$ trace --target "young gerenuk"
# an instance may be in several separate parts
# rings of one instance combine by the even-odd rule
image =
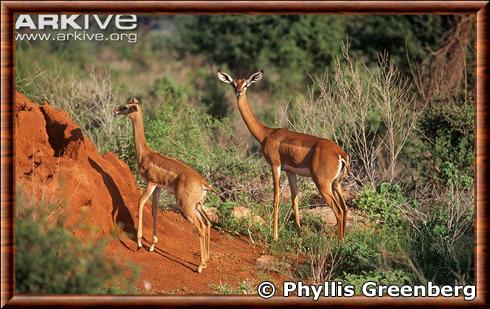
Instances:
[[[211,223],[202,208],[207,192],[211,190],[211,186],[200,174],[190,167],[177,160],[158,153],[149,148],[145,142],[142,108],[139,98],[131,97],[126,104],[114,109],[114,115],[124,115],[129,117],[133,126],[134,138],[138,171],[142,178],[147,182],[147,186],[139,201],[138,216],[138,227],[137,236],[138,248],[142,248],[142,230],[143,208],[149,197],[153,194],[152,208],[153,222],[153,240],[149,251],[153,251],[158,240],[157,235],[157,216],[159,195],[162,188],[172,192],[175,196],[177,204],[182,210],[184,217],[195,226],[198,232],[200,241],[201,260],[197,272],[201,273],[207,266],[209,255],[210,229]]]

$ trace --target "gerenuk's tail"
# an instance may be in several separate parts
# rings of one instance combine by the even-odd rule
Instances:
[[[342,172],[341,173],[342,177],[346,177],[349,174],[351,174],[351,169],[349,157],[346,153],[342,152],[339,153],[339,158],[343,165],[342,170],[344,171]]]

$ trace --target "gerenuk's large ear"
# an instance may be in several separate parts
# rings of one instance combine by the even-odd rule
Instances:
[[[251,75],[249,79],[246,82],[247,86],[251,85],[251,84],[256,82],[260,80],[263,76],[263,70],[261,70]]]
[[[226,73],[222,71],[218,70],[218,78],[222,81],[226,83],[228,83],[232,84],[234,80],[233,79],[231,76]]]

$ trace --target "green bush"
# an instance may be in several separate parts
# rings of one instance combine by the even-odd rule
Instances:
[[[54,205],[41,204],[32,206],[26,206],[26,202],[20,199],[16,206],[16,216],[15,243],[16,247],[15,264],[15,271],[16,291],[20,293],[49,294],[98,294],[131,293],[138,272],[132,265],[129,269],[122,269],[112,260],[106,256],[105,251],[106,241],[101,240],[92,242],[90,237],[85,240],[78,239],[68,230],[64,228],[62,218],[49,218],[48,214],[55,211]]]
[[[474,249],[475,243],[474,224],[475,214],[473,193],[471,189],[457,189],[452,185],[440,192],[423,204],[424,218],[411,232],[410,253],[419,266],[425,277],[441,284],[449,284],[454,282],[465,283],[470,283],[474,281]]]
[[[419,63],[426,59],[429,55],[428,45],[433,49],[437,48],[443,42],[445,33],[452,25],[457,17],[449,15],[445,16],[437,15],[406,15],[376,16],[351,16],[346,30],[352,42],[352,49],[356,55],[367,60],[367,63],[376,63],[378,52],[385,50],[392,55],[397,64],[403,72],[409,74],[410,70],[408,61],[412,61],[412,63]]]
[[[467,283],[474,281],[474,200],[473,192],[474,172],[474,121],[475,113],[473,97],[463,92],[452,97],[443,98],[435,97],[421,115],[418,126],[419,130],[420,143],[416,144],[409,158],[412,170],[418,172],[416,194],[421,194],[417,197],[419,206],[412,214],[412,221],[408,231],[410,235],[407,254],[416,266],[424,281],[429,279],[440,284]]]
[[[219,285],[215,284],[211,284],[210,286],[212,290],[213,293],[221,295],[249,295],[256,294],[256,290],[255,285],[251,282],[247,280],[244,280],[235,288],[226,283],[220,284]]]
[[[428,163],[421,165],[423,174],[428,180],[433,179],[444,185],[451,185],[462,186],[466,188],[471,188],[473,184],[474,172],[474,124],[475,112],[473,99],[462,94],[448,99],[441,99],[437,98],[432,101],[420,119],[420,131],[425,138],[423,140],[425,149],[423,161]]]
[[[170,78],[166,77],[161,78],[156,80],[152,88],[149,93],[151,97],[159,102],[158,104],[162,104],[176,106],[184,102],[188,99],[187,91],[185,87],[179,84],[173,82]]]
[[[382,260],[382,254],[380,248],[382,238],[377,235],[375,231],[369,230],[365,230],[363,231],[353,231],[347,234],[345,243],[341,247],[342,254],[345,258],[342,262],[343,269],[350,272],[356,273],[363,270],[370,270],[381,264]]]
[[[311,279],[315,282],[320,283],[326,280],[337,280],[346,276],[363,278],[367,273],[371,274],[386,269],[408,274],[412,274],[411,269],[406,266],[401,258],[409,248],[410,242],[406,232],[402,230],[396,231],[387,227],[375,229],[371,227],[359,227],[349,231],[343,241],[338,241],[336,234],[326,230],[318,231],[314,234],[305,234],[302,230],[300,242],[305,250],[299,251],[306,257],[306,261],[297,268],[297,274],[301,280]],[[396,284],[402,284],[403,281],[394,280]]]
[[[228,100],[226,96],[227,90],[223,85],[216,77],[216,72],[212,71],[213,72],[206,71],[205,69],[201,69],[196,71],[194,79],[194,84],[196,84],[198,101],[203,104],[207,107],[207,113],[217,118],[221,119],[229,115],[230,111],[229,104]]]
[[[396,285],[394,286],[410,285],[414,283],[413,279],[412,274],[400,269],[394,270],[386,270],[382,271],[378,270],[366,272],[367,271],[363,271],[359,274],[344,273],[341,279],[336,279],[343,282],[346,284],[352,284],[355,288],[356,294],[361,294],[362,285],[366,282],[370,281],[375,282],[379,285]]]
[[[276,89],[285,89],[284,85],[297,89],[302,86],[302,81],[308,70],[313,71],[322,70],[329,64],[333,57],[340,54],[340,42],[342,38],[344,24],[341,18],[334,16],[284,16],[276,15],[262,16],[242,15],[238,16],[215,15],[211,16],[200,16],[183,18],[176,21],[176,32],[175,47],[182,54],[189,53],[203,55],[215,65],[229,68],[237,76],[244,77],[260,67],[268,71],[267,79],[272,78],[276,81],[270,84],[263,82],[260,87],[269,86]],[[289,78],[278,78],[285,75]]]
[[[218,120],[204,112],[201,106],[196,106],[190,102],[185,88],[167,78],[163,78],[156,81],[151,94],[154,99],[159,101],[159,107],[152,113],[146,113],[145,122],[145,135],[150,146],[155,150],[189,163],[200,172],[207,172],[214,170],[224,156],[224,149],[217,145],[215,140],[219,134],[225,134],[228,130],[227,123]]]
[[[252,226],[248,218],[243,218],[237,219],[232,217],[232,213],[233,209],[237,204],[231,200],[228,201],[221,202],[217,209],[217,213],[220,220],[217,226],[226,230],[230,231],[244,235],[248,234],[250,229]]]
[[[228,123],[217,119],[203,112],[202,109],[184,101],[180,101],[178,106],[171,104],[163,104],[157,112],[146,117],[145,122],[145,133],[148,143],[153,149],[162,153],[179,159],[191,165],[202,173],[207,174],[222,168],[222,165],[227,163],[234,166],[236,157],[230,157],[236,155],[232,152],[227,150],[216,142],[219,135],[222,135],[224,139],[228,138],[230,132]]]
[[[369,186],[363,189],[355,200],[354,205],[367,213],[374,219],[379,221],[382,223],[392,227],[395,227],[401,224],[402,220],[400,207],[408,202],[406,197],[404,196],[400,186],[387,183],[382,183],[378,189]]]

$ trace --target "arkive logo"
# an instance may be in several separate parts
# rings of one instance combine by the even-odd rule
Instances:
[[[26,14],[22,14],[17,17],[15,28],[17,30],[29,29],[32,30],[42,30],[46,29],[53,30],[87,30],[92,27],[96,27],[101,30],[107,30],[111,24],[118,30],[134,30],[137,26],[137,15],[107,15],[103,16],[95,15],[75,15],[41,14],[32,16]]]

